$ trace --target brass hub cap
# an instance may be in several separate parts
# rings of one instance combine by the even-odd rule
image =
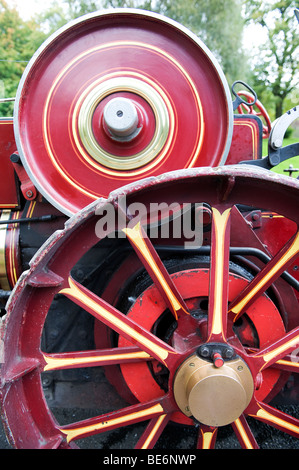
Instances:
[[[115,77],[91,87],[86,96],[83,96],[78,118],[78,130],[83,147],[93,159],[102,165],[112,169],[121,170],[132,170],[147,164],[157,157],[162,150],[168,138],[174,132],[170,128],[170,122],[166,96],[161,89],[139,79],[123,76],[125,77]],[[149,105],[155,121],[155,131],[152,139],[146,147],[136,152],[133,145],[132,154],[125,157],[111,153],[103,148],[97,140],[94,133],[92,121],[96,109],[100,102],[106,98],[111,98],[105,108],[103,122],[105,128],[112,139],[121,142],[127,142],[133,140],[139,132],[137,112],[129,99],[113,98],[118,92],[127,92],[140,97]],[[149,121],[147,115],[145,121]]]
[[[254,387],[253,379],[249,369],[245,362],[240,358],[225,362],[221,367],[216,367],[213,362],[209,362],[201,358],[195,354],[185,360],[178,370],[174,382],[174,394],[176,402],[183,413],[188,416],[192,416],[203,424],[217,427],[226,425],[231,423],[239,417],[247,407],[251,399],[253,393]]]

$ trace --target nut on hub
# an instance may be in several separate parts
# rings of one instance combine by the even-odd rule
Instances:
[[[220,367],[215,367],[214,363],[201,358],[194,354],[182,363],[176,374],[174,382],[174,396],[178,406],[184,414],[190,417],[192,416],[203,424],[215,427],[224,426],[231,423],[240,416],[247,407],[251,399],[254,389],[254,384],[252,376],[248,367],[244,361],[238,357],[232,360],[226,362]]]

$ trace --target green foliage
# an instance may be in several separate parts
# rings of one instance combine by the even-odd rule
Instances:
[[[0,0],[0,29],[1,33],[0,48],[0,88],[1,94],[0,98],[15,97],[19,81],[26,65],[40,44],[44,40],[45,36],[38,28],[34,21],[24,22],[20,17],[17,11],[13,8],[9,8],[6,0]],[[0,116],[7,116],[12,115],[13,103],[5,103],[0,105]]]
[[[258,51],[254,51],[253,66],[254,64],[254,81],[260,97],[261,94],[265,96],[270,92],[272,96],[268,103],[271,107],[270,113],[276,118],[280,116],[286,109],[287,98],[291,93],[299,84],[299,26],[294,14],[294,10],[296,6],[296,1],[292,0],[245,0],[246,14],[246,21],[259,25],[266,34],[266,39],[265,44],[259,46]]]
[[[53,32],[64,23],[85,13],[105,8],[138,8],[163,14],[181,23],[192,31],[209,47],[220,63],[230,84],[238,78],[246,79],[248,67],[242,47],[242,34],[244,22],[241,12],[242,8],[241,0],[121,0],[65,0],[63,1],[55,1],[39,19],[40,23],[45,25],[49,32]]]
[[[37,23],[40,24],[44,31],[46,31],[48,35],[53,33],[66,23],[71,20],[79,17],[83,15],[103,8],[103,4],[100,0],[96,1],[92,0],[52,0],[48,5],[44,12],[38,15],[36,18]]]
[[[106,0],[105,6],[115,7],[132,6],[157,12],[177,21],[185,26],[198,36],[207,46],[217,58],[221,65],[229,83],[231,83],[239,78],[246,79],[248,67],[242,46],[242,34],[244,23],[242,15],[242,3],[238,0],[162,0],[150,1]]]
[[[170,17],[185,25],[195,33],[209,48],[217,58],[221,65],[229,83],[239,79],[246,80],[248,66],[242,46],[242,35],[244,24],[241,12],[242,6],[239,0],[197,0],[159,0],[157,3],[161,11]]]

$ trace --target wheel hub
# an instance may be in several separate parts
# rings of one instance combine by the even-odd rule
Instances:
[[[225,362],[221,367],[217,367],[214,363],[203,359],[195,354],[185,360],[178,370],[174,382],[174,396],[177,403],[182,412],[187,416],[192,416],[203,424],[217,427],[229,424],[236,420],[243,412],[247,407],[251,399],[253,393],[254,387],[253,379],[249,369],[245,362],[239,357],[233,360]]]

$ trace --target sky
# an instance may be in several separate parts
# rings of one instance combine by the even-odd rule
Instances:
[[[45,6],[44,2],[40,0],[7,0],[7,4],[10,6],[16,6],[19,12],[22,19],[27,20],[31,17],[36,13],[42,12]]]

